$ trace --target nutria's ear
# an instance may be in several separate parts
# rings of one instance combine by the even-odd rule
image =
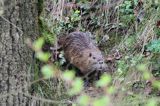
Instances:
[[[66,36],[60,36],[58,39],[58,45],[63,46],[64,42],[65,42]]]
[[[64,42],[68,34],[66,33],[61,33],[58,35],[58,39],[57,40],[59,41],[57,41],[59,45],[62,45]]]

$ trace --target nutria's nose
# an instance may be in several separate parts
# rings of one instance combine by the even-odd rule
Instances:
[[[101,65],[100,70],[102,70],[102,66]]]
[[[99,64],[103,64],[103,61],[99,61]]]

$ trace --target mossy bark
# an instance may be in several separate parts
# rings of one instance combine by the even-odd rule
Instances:
[[[31,67],[33,59],[33,51],[26,46],[25,42],[26,38],[29,38],[34,39],[39,35],[38,32],[38,10],[37,6],[38,0],[2,0],[0,4],[1,6],[0,11],[4,13],[0,15],[0,106],[28,106],[33,105],[31,99],[24,94],[28,94],[28,86]]]

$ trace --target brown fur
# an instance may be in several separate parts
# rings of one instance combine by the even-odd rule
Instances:
[[[81,32],[73,32],[68,35],[64,37],[62,37],[59,41],[61,42],[59,42],[62,47],[64,51],[65,58],[72,64],[78,68],[79,68],[82,73],[85,74],[86,74],[93,71],[101,71],[99,72],[107,71],[107,66],[104,61],[104,58],[100,50],[95,45],[90,38],[87,33]]]

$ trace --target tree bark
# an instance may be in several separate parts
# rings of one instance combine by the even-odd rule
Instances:
[[[0,4],[0,55],[0,106],[29,106],[31,105],[30,98],[29,98],[24,94],[28,94],[28,90],[29,74],[32,69],[31,67],[32,65],[33,57],[33,53],[31,49],[29,49],[25,43],[26,38],[28,38],[35,39],[38,35],[38,10],[37,6],[38,0],[2,0]],[[2,10],[4,14],[1,14]]]

